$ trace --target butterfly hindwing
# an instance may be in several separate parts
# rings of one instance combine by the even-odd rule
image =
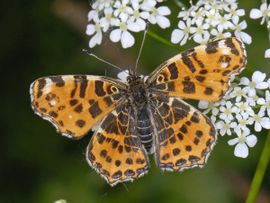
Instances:
[[[131,181],[140,177],[148,171],[148,159],[147,154],[142,145],[141,141],[136,132],[136,128],[134,120],[135,119],[133,111],[131,110],[131,106],[127,104],[122,104],[104,118],[99,127],[93,136],[87,148],[87,158],[89,165],[93,167],[110,185],[116,185],[118,182]]]
[[[226,39],[216,40],[205,45],[201,45],[175,56],[164,63],[150,75],[147,82],[149,83],[151,88],[158,91],[166,92],[171,96],[175,96],[184,98],[211,101],[219,101],[228,89],[231,76],[240,73],[243,69],[246,63],[246,55],[243,43],[236,38],[224,38]]]
[[[155,120],[154,126],[156,129],[156,149],[155,156],[158,167],[164,170],[181,171],[185,169],[198,166],[200,167],[204,166],[211,151],[216,141],[216,131],[213,125],[208,118],[190,105],[178,98],[170,97],[167,102],[157,101],[153,102],[152,107],[153,116]]]
[[[95,123],[96,123],[115,108],[116,104],[122,97],[120,92],[121,88],[126,88],[122,82],[116,83],[113,79],[109,79],[105,77],[80,75],[67,75],[65,76],[55,76],[40,78],[33,82],[30,88],[32,107],[36,113],[45,119],[50,121],[57,129],[61,133],[69,137],[78,138],[87,133]]]

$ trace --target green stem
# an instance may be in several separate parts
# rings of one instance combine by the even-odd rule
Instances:
[[[258,193],[262,183],[263,178],[267,168],[270,158],[270,131],[269,131],[266,139],[262,153],[260,157],[259,163],[258,163],[255,174],[253,178],[246,202],[247,203],[254,203],[256,199]]]
[[[162,43],[169,46],[174,48],[178,50],[180,50],[179,46],[173,45],[171,42],[164,38],[160,36],[155,33],[148,30],[147,33],[149,36]]]

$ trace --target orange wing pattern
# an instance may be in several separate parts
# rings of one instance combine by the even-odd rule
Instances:
[[[135,116],[130,105],[125,104],[118,107],[107,116],[103,120],[89,143],[86,154],[88,163],[92,167],[112,186],[120,182],[131,181],[140,177],[148,171],[148,158],[145,150],[142,145],[141,141],[136,132],[136,127],[134,121]]]
[[[216,142],[216,131],[210,120],[197,110],[180,99],[170,97],[166,103],[158,100],[152,102],[153,114],[155,121],[153,125],[156,129],[156,150],[155,155],[157,166],[164,170],[177,171],[181,171],[188,168],[192,168],[197,166],[202,167],[204,166],[211,151]]]
[[[175,96],[185,98],[202,100],[213,101],[218,101],[225,94],[229,87],[229,82],[232,75],[240,73],[243,69],[246,63],[246,55],[243,43],[236,38],[227,38],[208,43],[208,44],[199,46],[184,52],[168,60],[152,73],[147,81],[151,89],[159,91],[166,92],[171,96]]]
[[[120,82],[115,82],[114,80],[103,77],[96,76],[76,75],[68,75],[66,76],[55,76],[40,78],[33,82],[30,88],[30,91],[32,103],[32,107],[36,114],[49,121],[55,126],[60,133],[69,137],[75,138],[79,138],[87,133],[95,123],[96,123],[115,108],[117,102],[122,98],[121,93],[121,88],[125,88],[125,85]]]

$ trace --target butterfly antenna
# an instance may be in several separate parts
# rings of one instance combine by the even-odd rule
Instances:
[[[88,50],[87,49],[83,49],[82,51],[88,54],[88,55],[93,57],[102,62],[115,68],[121,71],[123,70],[123,69],[105,60],[92,53]]]
[[[143,38],[140,48],[136,62],[134,70],[135,74],[136,73],[138,65],[138,64],[142,51],[146,36],[149,26],[148,27],[149,23],[148,25],[147,23],[146,28],[144,32]]]

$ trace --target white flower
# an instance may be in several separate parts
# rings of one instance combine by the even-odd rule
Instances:
[[[250,117],[249,116],[248,114],[236,114],[237,123],[238,123],[237,127],[233,130],[236,132],[239,132],[241,130],[245,131],[250,130],[247,127],[247,125],[252,125],[253,121],[254,120]]]
[[[223,15],[222,17],[222,14],[218,20],[218,27],[223,27],[224,30],[225,28],[225,30],[229,28],[233,27],[233,23],[231,21],[231,15],[227,14]]]
[[[233,129],[237,126],[236,122],[232,122],[229,120],[225,120],[225,123],[224,121],[220,121],[215,124],[216,128],[218,129],[221,136],[224,136],[225,134],[229,135],[233,134],[232,133],[231,129]]]
[[[263,108],[262,107],[258,113],[253,115],[252,118],[254,122],[254,127],[256,128],[254,128],[256,132],[259,132],[263,129],[261,128],[270,129],[270,118],[268,117],[263,117],[265,116],[265,112]]]
[[[190,14],[190,15],[192,18],[192,24],[196,24],[198,22],[203,21],[205,16],[204,15],[204,8],[201,8],[194,6],[191,11]]]
[[[89,47],[92,48],[98,44],[100,45],[102,41],[102,30],[99,19],[96,17],[94,17],[93,19],[93,23],[95,24],[89,24],[87,25],[86,34],[91,36],[92,35],[93,35],[90,40],[89,43]]]
[[[141,30],[145,30],[146,26],[146,24],[145,20],[149,18],[149,12],[145,11],[140,11],[140,6],[138,1],[137,0],[133,0],[132,2],[131,0],[133,10],[131,16],[130,15],[130,20],[134,22],[139,26]]]
[[[234,155],[237,157],[245,158],[248,157],[249,151],[248,147],[253,147],[255,146],[257,142],[257,138],[255,135],[251,134],[250,135],[250,131],[246,131],[239,133],[237,138],[232,139],[228,141],[228,144],[232,146],[232,145],[236,145],[234,151]]]
[[[268,83],[264,81],[266,77],[266,74],[259,71],[255,71],[252,76],[252,80],[251,81],[246,77],[242,77],[240,80],[240,85],[244,85],[248,87],[244,87],[244,89],[243,90],[248,92],[249,96],[254,96],[256,93],[256,89],[264,89],[268,88]]]
[[[256,9],[256,8],[251,10],[250,14],[250,18],[255,19],[261,18],[262,16],[261,24],[263,24],[265,20],[269,17],[270,17],[270,5],[267,5],[267,3],[262,3],[260,7],[260,9]]]
[[[270,58],[270,49],[269,49],[265,50],[264,58],[265,57],[266,58]]]
[[[251,36],[248,34],[242,31],[243,30],[247,28],[247,24],[246,21],[243,21],[239,23],[239,20],[235,19],[237,20],[233,20],[234,25],[233,25],[232,29],[234,30],[234,35],[239,38],[245,43],[247,44],[251,44],[252,40]]]
[[[229,4],[231,5],[229,6],[224,7],[224,10],[230,15],[232,20],[237,21],[239,21],[239,17],[244,16],[245,14],[245,10],[243,9],[238,9],[238,7],[236,3],[231,3],[233,4]]]
[[[269,117],[270,117],[270,94],[269,90],[266,90],[265,95],[265,99],[263,98],[259,98],[257,102],[258,104],[262,105],[262,110],[266,111],[264,110],[266,110]]]
[[[232,114],[236,112],[238,111],[236,110],[238,110],[236,106],[233,106],[231,102],[229,101],[227,101],[225,105],[226,106],[220,106],[220,110],[221,114],[219,116],[220,119],[225,120],[233,120],[234,116]]]
[[[247,104],[253,107],[256,106],[257,102],[259,98],[256,94],[252,96],[248,96],[246,99]]]
[[[104,18],[103,16],[100,20],[100,24],[103,28],[103,31],[106,32],[113,23],[115,19],[115,17],[113,15],[113,10],[110,6],[109,8],[105,8],[104,11]]]
[[[190,14],[191,16],[190,12],[192,11],[188,10],[183,10],[179,12],[177,17],[182,19],[183,21],[187,21],[186,20],[190,19]]]
[[[211,34],[217,38],[217,39],[221,39],[226,38],[231,36],[231,33],[229,32],[225,32],[224,34],[224,27],[222,26],[217,26],[217,29],[213,29],[211,30]]]
[[[233,88],[233,89],[230,94],[231,99],[232,98],[236,97],[236,102],[240,102],[242,98],[242,97],[246,97],[247,92],[246,88],[245,90],[240,87],[237,87]]]
[[[213,103],[215,102],[201,101],[203,100],[199,101],[198,106],[198,108],[203,109],[205,109],[203,113],[206,114],[210,112],[211,110],[211,114],[215,116],[219,113],[219,108],[218,108],[221,104],[221,103],[223,100],[219,102],[217,102]]]
[[[171,40],[172,43],[176,44],[180,42],[180,44],[181,46],[185,44],[186,44],[187,40],[189,36],[191,25],[191,20],[189,19],[187,19],[186,23],[183,21],[179,21],[178,25],[179,29],[175,29],[172,33]]]
[[[238,102],[235,104],[238,108],[238,111],[236,112],[237,114],[246,115],[244,114],[250,115],[254,115],[254,110],[250,107],[248,103],[246,102],[240,101],[242,102]]]
[[[190,30],[191,33],[195,35],[193,35],[193,40],[198,43],[199,43],[203,42],[206,36],[209,36],[209,30],[208,32],[209,25],[208,23],[204,23],[203,25],[203,21],[199,20],[197,20],[196,23],[196,27],[191,27]]]
[[[211,11],[207,11],[205,12],[206,20],[205,18],[206,23],[207,23],[211,26],[217,26],[219,22],[220,14],[213,9],[209,10]]]
[[[119,28],[114,29],[110,34],[110,38],[113,42],[117,42],[121,41],[122,47],[125,48],[131,47],[135,43],[135,39],[134,38],[129,31],[138,32],[140,31],[140,27],[135,23],[129,20],[122,19],[124,20],[122,21],[121,22],[118,18],[115,23],[115,26]]]
[[[127,19],[130,14],[132,14],[132,10],[130,6],[127,4],[129,4],[129,0],[117,0],[114,5],[114,6],[116,9],[114,10],[114,14],[117,18],[118,15],[123,21],[123,19]]]
[[[169,19],[164,16],[166,16],[171,14],[171,12],[169,8],[165,6],[161,6],[157,8],[156,7],[156,1],[148,1],[148,3],[142,5],[142,9],[149,11],[150,15],[148,19],[151,24],[157,24],[162,28],[164,29],[170,27],[170,23]]]

